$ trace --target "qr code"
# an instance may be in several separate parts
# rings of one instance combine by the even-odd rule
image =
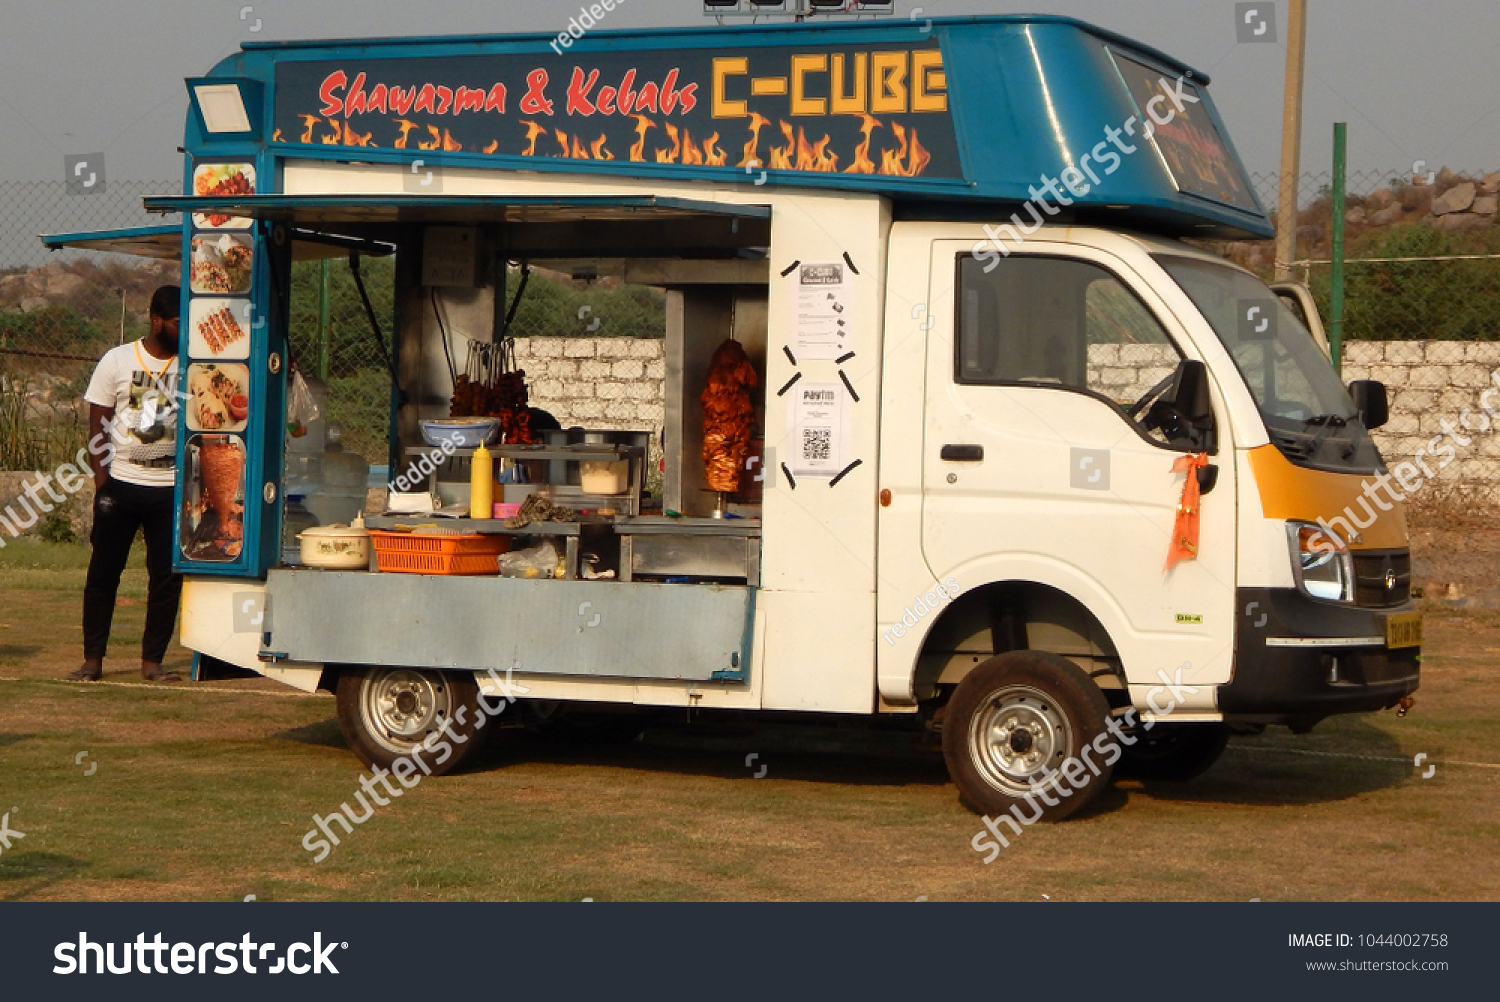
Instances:
[[[802,456],[804,460],[827,460],[831,458],[831,427],[804,427],[803,431],[802,446]]]

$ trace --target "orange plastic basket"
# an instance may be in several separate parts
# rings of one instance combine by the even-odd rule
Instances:
[[[443,575],[495,575],[499,573],[499,555],[509,549],[509,540],[507,536],[474,534],[454,535],[439,535],[370,530],[380,572]]]

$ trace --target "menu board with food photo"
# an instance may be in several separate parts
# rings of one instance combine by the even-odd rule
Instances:
[[[193,298],[189,308],[189,353],[192,358],[243,360],[249,358],[249,344],[248,333],[252,326],[252,303],[246,299]]]
[[[250,291],[254,253],[252,239],[248,234],[201,235],[193,237],[190,271],[191,292],[202,294],[242,294]]]
[[[193,190],[195,195],[201,197],[225,197],[255,195],[255,167],[248,163],[220,163],[216,164],[201,164],[195,167],[193,178]],[[193,217],[194,226],[198,229],[245,229],[250,227],[253,220],[247,217],[236,217],[213,213],[209,214],[195,213]]]
[[[188,428],[193,431],[238,432],[245,430],[249,410],[248,397],[249,375],[248,367],[243,364],[194,363],[188,366],[186,416]]]
[[[245,451],[241,439],[230,435],[194,435],[188,439],[185,454],[185,471],[180,539],[184,556],[191,561],[232,562],[239,559],[243,548],[244,522],[244,483]]]

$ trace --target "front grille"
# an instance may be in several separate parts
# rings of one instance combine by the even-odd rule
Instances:
[[[1352,553],[1356,580],[1356,604],[1365,607],[1387,607],[1401,605],[1409,600],[1411,588],[1411,563],[1409,551],[1405,549],[1393,550],[1359,550]]]

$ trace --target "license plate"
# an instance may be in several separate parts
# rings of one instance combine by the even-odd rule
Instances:
[[[1419,646],[1422,642],[1422,616],[1419,612],[1386,616],[1386,646],[1393,649]]]

